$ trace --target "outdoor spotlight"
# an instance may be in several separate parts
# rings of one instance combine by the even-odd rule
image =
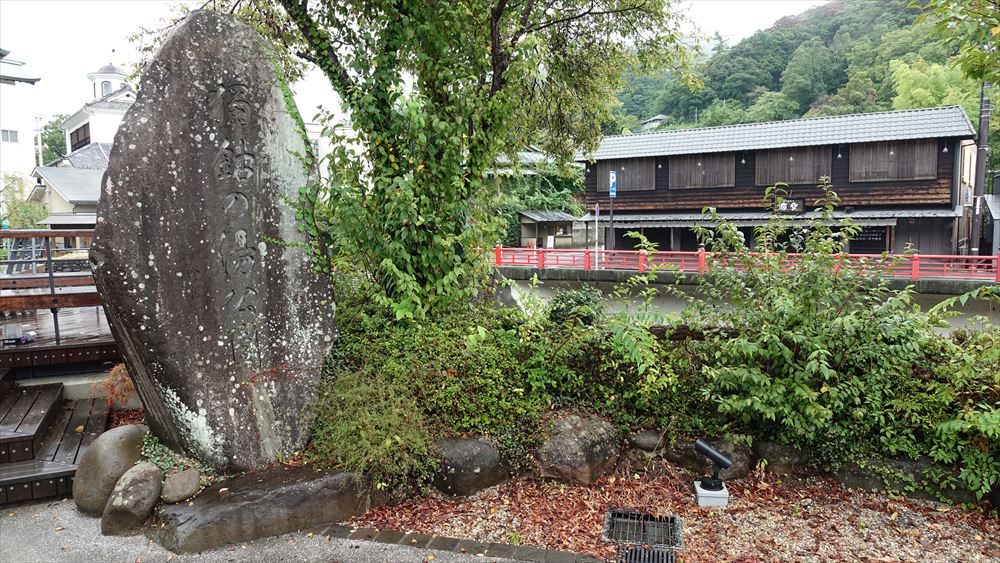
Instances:
[[[732,459],[716,449],[706,441],[699,438],[694,442],[694,447],[697,452],[709,458],[712,462],[712,477],[704,477],[694,482],[696,495],[699,506],[713,506],[724,507],[728,505],[729,493],[727,488],[719,475],[720,471],[732,467]]]

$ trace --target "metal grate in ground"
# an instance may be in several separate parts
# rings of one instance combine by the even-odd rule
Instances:
[[[681,518],[675,515],[663,516],[646,515],[637,512],[618,509],[612,509],[606,516],[602,536],[603,541],[615,542],[634,545],[642,545],[669,548],[675,550],[682,548],[681,527]]]
[[[676,563],[676,553],[672,550],[661,548],[649,548],[636,547],[624,549],[615,563]]]

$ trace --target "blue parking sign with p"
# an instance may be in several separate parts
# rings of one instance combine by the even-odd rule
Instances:
[[[616,197],[617,187],[617,177],[615,171],[609,171],[609,197],[614,198]]]

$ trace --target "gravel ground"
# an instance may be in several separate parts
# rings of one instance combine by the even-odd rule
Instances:
[[[263,539],[193,555],[177,556],[141,535],[126,537],[107,537],[100,534],[100,519],[81,516],[70,499],[59,501],[5,506],[0,514],[0,563],[54,562],[126,562],[130,563],[175,561],[271,563],[281,561],[312,562],[421,562],[431,560],[437,563],[485,561],[480,557],[369,542],[327,539],[318,535],[297,533]]]
[[[658,515],[673,514],[681,515],[684,547],[679,554],[684,561],[1000,561],[1000,518],[982,508],[970,509],[847,490],[826,476],[794,476],[781,479],[760,474],[728,483],[732,497],[727,510],[697,508],[692,489],[692,476],[668,463],[660,463],[640,475],[624,469],[586,488],[523,479],[498,485],[465,500],[434,497],[408,500],[396,506],[377,508],[353,520],[351,524],[455,536],[482,541],[509,542],[568,550],[603,558],[615,556],[616,548],[600,540],[604,514],[611,508],[620,507]]]

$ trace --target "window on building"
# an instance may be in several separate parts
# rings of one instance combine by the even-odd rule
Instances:
[[[15,130],[2,130],[0,133],[0,138],[3,142],[18,143],[18,132]]]
[[[101,86],[102,96],[105,96],[111,93],[112,90],[112,86],[110,81],[102,81]]]
[[[669,162],[669,189],[711,188],[716,187],[733,187],[735,183],[735,153],[731,152],[718,153],[672,156]]]
[[[850,169],[849,178],[850,182],[932,179],[936,177],[937,169],[937,140],[919,140],[857,144],[850,147]]]
[[[620,159],[598,161],[596,165],[598,192],[608,192],[610,185],[610,170],[616,170],[617,192],[650,191],[655,189],[655,157],[642,158]]]
[[[832,152],[830,147],[813,147],[777,149],[757,151],[755,157],[755,184],[761,186],[771,186],[778,182],[783,182],[789,184],[807,184],[814,185],[818,184],[822,176],[831,177],[831,166]]]
[[[71,132],[70,136],[71,146],[71,150],[77,150],[85,146],[90,143],[90,137],[89,122]]]

